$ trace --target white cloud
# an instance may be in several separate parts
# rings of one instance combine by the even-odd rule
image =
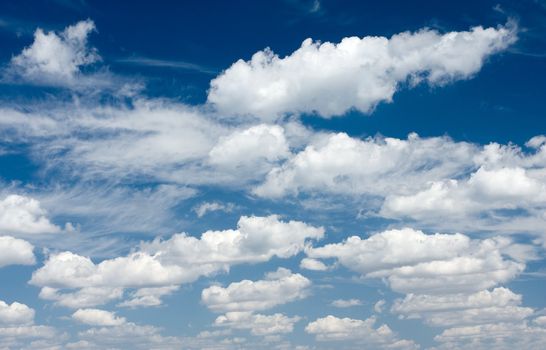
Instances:
[[[442,344],[437,349],[446,349],[467,348],[472,347],[472,349],[483,350],[494,348],[495,349],[543,349],[546,345],[546,328],[531,326],[525,322],[516,323],[509,322],[505,323],[497,323],[469,326],[449,328],[445,330],[433,339]]]
[[[310,258],[305,258],[301,260],[300,264],[300,268],[303,269],[318,271],[324,271],[328,270],[329,267],[319,260]]]
[[[365,320],[346,318],[340,318],[330,315],[326,316],[309,323],[304,330],[308,333],[315,335],[318,341],[357,341],[364,344],[368,347],[374,348],[380,345],[383,348],[401,348],[412,349],[417,348],[413,342],[404,340],[399,340],[394,332],[388,326],[384,324],[376,328],[376,317],[371,317]]]
[[[420,192],[405,196],[388,196],[381,210],[382,215],[389,217],[408,216],[417,219],[425,219],[435,215],[439,216],[469,214],[473,214],[493,209],[513,209],[535,205],[546,206],[546,183],[529,176],[526,170],[520,167],[491,169],[480,167],[476,172],[472,173],[468,179],[462,181],[452,180],[439,181],[431,183],[430,187]]]
[[[307,249],[307,255],[313,258],[336,258],[340,264],[368,278],[381,278],[395,291],[406,293],[417,293],[438,294],[477,291],[489,288],[508,281],[523,271],[525,264],[510,259],[503,254],[503,250],[510,246],[511,240],[499,238],[480,240],[472,240],[463,234],[441,234],[427,235],[420,231],[407,228],[400,230],[391,230],[375,234],[366,239],[354,236],[341,243],[327,245],[323,247]]]
[[[114,313],[108,311],[97,309],[79,309],[73,313],[72,318],[77,321],[88,325],[97,326],[117,326],[122,325],[126,322],[125,318],[121,317],[117,317]]]
[[[241,131],[236,131],[229,135],[222,138],[218,142],[209,153],[211,163],[222,167],[235,168],[250,168],[254,171],[261,168],[263,162],[269,163],[278,161],[289,156],[288,144],[284,134],[284,130],[281,126],[273,125],[260,124]]]
[[[88,47],[87,43],[88,35],[96,29],[92,20],[86,20],[67,27],[62,33],[46,32],[38,28],[34,34],[34,42],[17,56],[13,57],[9,68],[10,72],[28,81],[42,84],[65,85],[73,85],[81,72],[81,67],[87,66],[100,60],[100,56],[96,53],[96,49]]]
[[[252,334],[262,336],[283,333],[291,333],[293,330],[294,324],[300,320],[300,317],[288,317],[282,314],[278,313],[271,315],[254,314],[250,312],[230,312],[220,316],[215,320],[214,325],[218,326],[229,327],[235,329],[246,329],[250,330]]]
[[[53,338],[58,335],[56,330],[52,327],[39,325],[33,325],[31,326],[22,326],[8,327],[0,328],[0,337],[3,337],[3,339],[10,338]]]
[[[321,239],[325,230],[296,221],[283,222],[276,215],[265,217],[240,217],[237,230],[215,231],[207,231],[199,238],[181,234],[174,235],[168,240],[157,239],[151,242],[142,242],[139,249],[127,255],[105,260],[96,264],[90,258],[67,251],[50,255],[42,267],[33,273],[30,284],[43,287],[40,297],[44,299],[56,300],[59,305],[71,307],[81,307],[99,305],[120,297],[124,288],[142,288],[131,295],[131,300],[121,303],[122,306],[144,306],[158,303],[160,297],[174,291],[174,286],[184,283],[190,283],[201,277],[228,270],[231,265],[245,263],[265,262],[273,257],[288,258],[303,250],[310,239]],[[310,282],[301,275],[286,276],[286,283],[293,280]],[[74,292],[62,293],[59,289],[80,289]]]
[[[363,140],[352,138],[343,133],[326,135],[316,140],[279,167],[273,169],[267,176],[266,181],[255,189],[254,193],[260,196],[276,198],[301,192],[316,192],[338,194],[384,196],[388,193],[396,193],[420,188],[428,182],[440,178],[450,177],[464,172],[468,167],[473,166],[473,156],[476,152],[474,145],[462,142],[456,143],[445,137],[429,138],[421,138],[414,134],[409,135],[407,140],[392,138],[370,138]]]
[[[102,305],[117,299],[122,298],[123,294],[123,288],[97,287],[85,287],[73,292],[62,293],[57,289],[45,286],[40,290],[39,297],[42,299],[55,301],[55,304],[61,306],[75,309],[91,307]]]
[[[218,202],[203,202],[198,206],[194,208],[196,215],[200,218],[206,215],[207,213],[212,212],[219,211],[228,212],[228,213],[233,211],[235,207],[235,203],[226,203],[226,204]]]
[[[249,114],[270,120],[286,113],[316,113],[324,117],[340,115],[353,108],[369,114],[379,102],[390,102],[400,85],[408,82],[411,87],[424,80],[431,85],[439,85],[461,79],[467,79],[478,73],[488,56],[503,50],[516,41],[516,28],[510,23],[505,26],[494,28],[475,27],[468,31],[441,34],[434,30],[424,29],[413,33],[405,32],[390,37],[347,37],[337,44],[328,42],[322,43],[306,39],[300,48],[284,58],[280,58],[268,49],[255,53],[250,61],[239,60],[211,82],[208,99],[221,113],[245,115]]]
[[[125,301],[117,305],[119,307],[126,307],[130,308],[145,307],[158,306],[162,304],[161,297],[171,294],[179,289],[179,286],[165,286],[167,287],[145,288],[141,288],[137,290],[131,294],[131,299]]]
[[[38,200],[26,196],[14,195],[9,195],[0,200],[0,232],[15,234],[30,234],[57,233],[61,231],[61,228],[51,223],[47,217],[47,212],[41,206]]]
[[[126,322],[118,326],[95,327],[78,333],[79,338],[86,341],[100,349],[127,347],[134,349],[170,349],[181,348],[183,345],[179,338],[168,336],[162,336],[159,328],[147,325],[138,325],[131,322]]]
[[[33,251],[34,247],[26,241],[8,236],[0,236],[0,267],[16,264],[27,265],[31,265],[35,264],[35,257]]]
[[[525,319],[534,313],[534,309],[520,306],[522,297],[503,287],[489,291],[485,290],[470,294],[424,295],[409,294],[403,300],[397,299],[390,310],[406,318],[421,318],[429,325],[443,327],[504,322],[513,322]]]
[[[332,306],[340,308],[347,308],[355,306],[359,306],[362,305],[362,301],[358,299],[336,299],[338,300],[334,300],[331,304]]]
[[[377,313],[382,313],[383,311],[383,309],[386,303],[386,301],[382,299],[382,300],[377,301],[374,305],[374,311]]]
[[[7,325],[19,325],[32,324],[34,319],[35,311],[31,308],[24,304],[16,302],[9,304],[5,302],[0,300],[0,324]]]
[[[254,281],[248,280],[232,283],[228,287],[212,286],[207,288],[202,291],[201,298],[202,302],[210,309],[216,312],[241,311],[254,311],[270,309],[270,308],[304,298],[308,295],[311,281],[299,274],[295,274],[288,270],[283,268],[279,268],[274,275],[267,275],[265,280]]]

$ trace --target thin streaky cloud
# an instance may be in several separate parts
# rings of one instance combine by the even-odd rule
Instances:
[[[117,59],[116,62],[118,63],[134,65],[143,66],[166,68],[181,70],[194,71],[202,73],[214,75],[219,73],[219,71],[200,65],[189,62],[183,61],[165,60],[138,56],[136,57],[129,57]]]

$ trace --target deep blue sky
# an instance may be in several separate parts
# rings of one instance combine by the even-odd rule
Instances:
[[[266,347],[313,349],[372,347],[380,350],[404,338],[400,348],[442,349],[451,345],[436,337],[455,326],[500,327],[506,323],[512,331],[502,342],[481,329],[483,348],[527,348],[540,349],[546,342],[545,260],[546,188],[546,147],[543,139],[535,139],[535,149],[524,145],[532,137],[546,134],[546,2],[542,0],[508,1],[342,1],[325,0],[235,1],[182,1],[0,0],[0,238],[10,236],[32,243],[36,262],[0,264],[0,348],[61,348],[96,349],[112,346],[127,349],[151,347],[137,336],[158,335],[157,348],[201,348],[212,344],[231,349]],[[380,102],[369,114],[355,109],[334,118],[294,113],[291,124],[280,119],[231,119],[207,101],[211,81],[237,63],[268,47],[282,58],[292,54],[306,38],[338,44],[345,37],[390,36],[432,28],[440,33],[467,31],[474,26],[501,28],[513,20],[517,25],[517,42],[485,58],[477,73],[442,84],[409,85],[407,77],[400,81],[391,103]],[[74,306],[61,305],[72,294],[87,291],[75,275],[93,270],[80,261],[50,271],[60,280],[37,282],[32,280],[60,252],[69,251],[97,264],[136,255],[151,256],[144,242],[169,238],[179,231],[196,238],[213,229],[226,235],[243,230],[236,223],[272,215],[277,220],[324,228],[325,236],[314,241],[310,233],[292,255],[274,254],[256,262],[242,251],[226,263],[189,281],[177,277],[163,282],[145,280],[157,272],[145,265],[145,276],[126,284],[136,269],[131,265],[115,279],[100,283],[90,277],[86,283],[100,291],[121,288],[120,295]],[[214,285],[224,287],[242,280],[269,281],[264,275],[280,267],[305,276],[310,282],[292,302],[249,310],[257,314],[295,317],[293,331],[273,332],[267,337],[240,326],[214,324],[229,309],[215,309],[200,293]],[[101,60],[81,67],[67,80],[14,73],[13,59],[32,45],[37,27],[58,38],[66,27],[89,19],[95,25],[83,50],[96,49]],[[450,312],[423,311],[404,317],[394,307],[409,295],[465,299],[477,290],[486,294],[501,286],[510,300],[503,305],[500,297],[481,307],[445,306]],[[337,339],[325,341],[305,327],[327,315],[352,318],[355,323],[378,319],[372,330],[359,326]],[[164,249],[150,259],[165,266],[193,271],[214,253],[187,247]],[[343,245],[352,236],[388,242],[333,255],[313,256],[327,265],[322,269],[305,267],[300,261],[329,244]],[[21,302],[36,311],[32,319],[13,324],[3,320],[2,303]],[[432,264],[432,278],[416,272],[409,290],[396,285],[396,268],[411,270],[421,263]],[[153,296],[156,287],[180,287],[159,296],[158,304],[127,308],[119,305],[140,293]],[[75,310],[96,308],[126,318],[115,326],[95,315],[94,321],[79,318]],[[24,334],[36,332],[32,325],[54,327],[53,336],[10,337],[13,327],[24,327]],[[269,237],[258,237],[246,249],[265,249],[288,229],[284,226]],[[366,337],[385,322],[396,335],[380,342]],[[405,228],[407,237],[383,238],[383,230]],[[258,194],[270,179],[280,195]],[[409,149],[406,153],[384,141],[382,135]],[[491,142],[507,146],[499,151],[486,153]],[[478,274],[459,272],[476,261]],[[58,288],[59,297],[44,297],[46,288]],[[468,246],[453,238],[457,231],[467,236]],[[452,348],[469,348],[465,340],[455,339]],[[214,163],[213,151],[223,145],[220,162]],[[124,86],[140,86],[134,94],[122,92]],[[267,130],[254,141],[252,132],[261,127]],[[455,271],[453,280],[442,280],[451,267]],[[425,285],[444,282],[451,290]],[[230,253],[230,245],[220,247],[220,255]],[[267,233],[274,223],[254,231]],[[289,287],[278,294],[289,300]],[[530,338],[517,336],[523,326]],[[416,141],[407,135],[415,132],[423,138]],[[46,230],[25,226],[28,220]],[[306,230],[299,226],[288,239]],[[454,263],[459,256],[474,261]],[[256,299],[271,297],[263,290]],[[252,320],[242,322],[243,326],[258,324]],[[217,332],[206,339],[203,331]]]

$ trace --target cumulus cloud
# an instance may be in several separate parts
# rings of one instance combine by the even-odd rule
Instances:
[[[546,328],[529,325],[527,322],[506,322],[502,323],[496,323],[468,326],[449,328],[445,330],[439,335],[434,338],[441,345],[436,349],[442,349],[465,348],[471,347],[480,350],[491,349],[493,345],[496,349],[513,349],[517,348],[528,349],[540,349],[546,346]]]
[[[315,113],[324,117],[338,116],[353,108],[368,114],[379,103],[392,101],[394,93],[405,83],[412,87],[422,81],[432,85],[441,85],[452,81],[469,78],[478,72],[488,57],[505,49],[516,41],[516,28],[510,21],[507,25],[494,28],[473,27],[469,31],[442,33],[429,29],[423,29],[413,33],[405,32],[394,35],[390,38],[369,36],[361,38],[355,37],[344,38],[337,44],[328,42],[320,43],[307,38],[298,50],[281,59],[269,49],[257,52],[249,61],[239,60],[211,82],[208,99],[220,112],[229,114],[252,115],[271,120],[287,113]]]
[[[89,346],[94,346],[99,349],[123,347],[129,346],[133,349],[167,349],[180,348],[183,346],[182,342],[179,338],[170,336],[162,336],[159,328],[147,325],[140,325],[130,322],[126,322],[119,325],[100,327],[94,327],[78,333],[79,338],[83,341],[86,341]]]
[[[269,309],[275,306],[287,303],[304,298],[309,294],[310,280],[299,274],[295,274],[288,270],[283,268],[279,268],[274,275],[266,275],[266,279],[257,281],[244,280],[239,282],[231,283],[228,287],[212,286],[207,288],[202,291],[201,298],[202,302],[210,309],[216,312],[241,311],[256,311]]]
[[[289,156],[289,151],[288,144],[284,134],[284,130],[281,126],[261,124],[240,131],[236,131],[231,134],[220,139],[217,145],[215,145],[209,153],[209,157],[211,163],[222,167],[230,167],[235,168],[240,167],[247,168],[252,167],[253,171],[258,170],[262,166],[261,162],[275,162]]]
[[[482,240],[472,240],[467,236],[460,234],[441,234],[427,235],[420,231],[407,228],[400,230],[391,230],[375,234],[366,239],[355,236],[349,237],[345,242],[307,249],[307,255],[313,258],[336,258],[340,264],[368,278],[382,278],[393,290],[404,293],[418,293],[423,291],[430,294],[454,293],[483,290],[511,280],[525,269],[525,263],[510,259],[502,251],[512,243],[508,239],[494,238]]]
[[[439,326],[445,327],[458,325],[481,324],[500,322],[511,322],[525,319],[534,313],[534,309],[520,306],[522,298],[508,289],[500,287],[490,291],[486,290],[468,294],[426,295],[419,295],[409,294],[403,299],[397,299],[390,310],[406,318],[423,318],[428,325]]]
[[[42,267],[33,273],[30,283],[43,287],[40,297],[51,300],[56,300],[61,305],[72,307],[97,305],[119,297],[123,288],[142,288],[133,294],[130,301],[121,304],[125,306],[135,306],[145,304],[157,304],[159,296],[168,295],[177,284],[193,282],[200,277],[228,270],[233,264],[264,262],[275,256],[281,258],[288,258],[303,250],[310,239],[321,239],[325,230],[296,221],[283,222],[276,215],[265,217],[240,217],[237,230],[215,231],[206,231],[199,239],[185,234],[177,234],[166,240],[157,239],[151,242],[143,242],[138,250],[128,255],[104,260],[97,264],[88,257],[78,255],[68,251],[51,254]],[[75,289],[81,289],[75,292],[61,293],[58,289]],[[295,275],[291,278],[300,281],[309,281],[300,275]],[[152,288],[169,287],[165,289]]]
[[[309,323],[305,328],[306,333],[315,335],[318,341],[345,341],[354,340],[375,348],[380,345],[384,348],[397,348],[412,349],[419,348],[412,342],[398,339],[396,335],[388,326],[384,324],[376,328],[376,317],[371,317],[365,320],[346,318],[340,318],[330,315],[326,316]]]
[[[33,251],[34,247],[26,241],[8,236],[0,236],[0,267],[16,264],[25,265],[31,265],[35,264],[35,257]]]
[[[301,260],[300,264],[300,268],[303,269],[318,271],[324,271],[328,270],[329,267],[319,260],[310,258],[305,258]]]
[[[0,300],[0,324],[5,325],[19,325],[32,324],[34,320],[35,311],[31,308],[24,304],[16,302],[9,304],[5,302]]]
[[[57,33],[52,31],[46,32],[39,28],[34,32],[34,42],[23,50],[20,54],[12,58],[9,68],[9,73],[30,82],[41,84],[64,85],[69,86],[75,84],[78,77],[81,73],[81,68],[101,60],[96,49],[88,46],[88,35],[95,30],[95,23],[88,19],[67,27],[64,31]]]
[[[123,324],[126,322],[125,318],[116,316],[115,313],[103,310],[97,309],[80,309],[72,314],[72,318],[77,321],[88,325],[97,326],[118,326]]]
[[[57,289],[46,286],[40,290],[39,296],[41,299],[55,301],[55,304],[61,306],[76,309],[96,306],[105,304],[113,300],[122,298],[123,294],[123,288],[97,287],[85,287],[75,291],[62,293]]]
[[[270,315],[255,314],[251,312],[229,312],[224,315],[220,316],[215,320],[214,325],[219,326],[227,327],[235,329],[249,329],[253,335],[269,335],[283,333],[291,333],[293,330],[294,324],[300,320],[300,317],[288,317],[282,314],[278,313]]]
[[[61,231],[61,228],[51,223],[47,216],[47,212],[41,206],[38,200],[26,196],[16,195],[9,195],[0,200],[0,232],[15,234],[24,234],[22,235],[49,233],[57,233]]]
[[[445,137],[421,138],[414,134],[409,135],[407,140],[379,137],[362,140],[350,137],[343,133],[325,135],[307,146],[304,150],[292,156],[288,161],[272,170],[268,175],[264,183],[255,188],[254,193],[260,196],[278,198],[286,195],[318,191],[322,193],[360,195],[374,195],[384,196],[388,193],[396,193],[403,190],[418,189],[429,181],[440,178],[444,178],[464,173],[467,168],[473,166],[474,145],[462,142],[457,143]]]
[[[130,308],[147,307],[158,306],[162,304],[162,297],[173,293],[179,289],[179,286],[168,286],[164,287],[146,288],[141,288],[132,293],[131,294],[130,299],[123,302],[117,305],[119,307],[126,307]]]

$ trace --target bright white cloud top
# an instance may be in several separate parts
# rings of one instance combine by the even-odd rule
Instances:
[[[369,36],[361,38],[355,37],[344,38],[340,43],[316,42],[307,38],[298,49],[282,59],[268,49],[255,53],[249,61],[239,60],[211,82],[208,101],[216,106],[220,112],[230,114],[251,115],[270,120],[285,114],[315,113],[326,118],[341,115],[353,108],[368,114],[380,102],[391,102],[396,91],[403,83],[414,85],[424,81],[432,85],[444,84],[456,80],[469,78],[480,70],[484,62],[489,56],[504,50],[516,41],[516,29],[512,23],[496,28],[475,27],[467,31],[442,34],[430,29],[396,34],[390,38]]]

